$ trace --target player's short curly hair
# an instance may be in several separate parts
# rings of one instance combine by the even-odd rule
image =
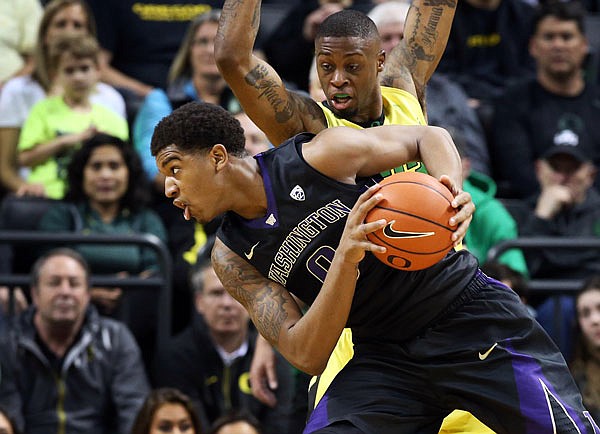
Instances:
[[[151,152],[154,157],[164,148],[171,145],[175,145],[184,152],[195,153],[210,149],[216,144],[222,144],[232,156],[246,156],[244,132],[238,120],[231,114],[219,106],[213,104],[201,102],[190,102],[180,107],[164,118],[158,123],[154,131],[151,142]]]
[[[367,15],[359,11],[350,9],[344,9],[327,17],[320,25],[316,35],[315,40],[326,37],[355,37],[363,39],[379,39],[379,33],[376,25]]]

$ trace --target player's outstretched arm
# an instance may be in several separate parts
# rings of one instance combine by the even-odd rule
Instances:
[[[322,173],[341,182],[354,183],[357,176],[362,177],[372,176],[389,169],[413,161],[423,161],[431,175],[439,179],[448,187],[455,197],[452,206],[459,211],[448,224],[458,226],[452,237],[456,246],[465,235],[475,209],[470,194],[462,190],[462,167],[459,155],[449,133],[442,128],[430,126],[417,126],[389,125],[359,130],[346,127],[341,127],[324,130],[303,147],[303,155],[308,163]]]
[[[228,292],[246,308],[258,330],[288,361],[299,369],[311,375],[318,375],[322,373],[342,331],[346,324],[350,310],[357,278],[357,266],[364,256],[365,251],[380,251],[384,248],[367,241],[366,234],[382,228],[385,221],[363,223],[365,216],[382,198],[375,193],[379,187],[373,187],[360,197],[347,219],[345,230],[324,283],[316,299],[304,315],[290,293],[281,285],[263,277],[258,271],[217,239],[213,250],[212,261],[218,276]]]
[[[424,91],[427,83],[434,72],[444,52],[450,32],[458,0],[413,0],[409,9],[405,23],[403,40],[387,55],[386,64],[380,80],[383,85],[400,88],[415,94],[424,109]]]
[[[253,54],[253,49],[260,23],[260,0],[225,0],[215,43],[215,58],[220,71],[240,102],[244,110],[259,128],[264,131],[271,143],[277,145],[299,132],[310,131],[318,132],[326,126],[323,113],[311,98],[288,90],[275,70],[267,63]]]

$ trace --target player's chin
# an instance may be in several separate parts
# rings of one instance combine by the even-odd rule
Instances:
[[[356,108],[352,105],[348,104],[336,104],[331,106],[332,110],[336,116],[345,119],[350,119],[355,116],[357,112]]]

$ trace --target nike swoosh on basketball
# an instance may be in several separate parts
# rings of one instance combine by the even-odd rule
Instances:
[[[257,247],[260,242],[260,241],[258,242],[252,246],[248,254],[244,252],[244,254],[248,260],[251,260],[254,254],[254,250],[256,246]]]
[[[494,343],[494,345],[490,347],[487,351],[483,353],[479,352],[479,359],[482,361],[486,359],[498,344],[499,343]]]
[[[389,238],[415,238],[426,237],[431,236],[435,234],[435,232],[416,232],[402,231],[398,231],[392,228],[392,226],[395,222],[395,220],[392,220],[384,227],[383,232],[384,235]]]

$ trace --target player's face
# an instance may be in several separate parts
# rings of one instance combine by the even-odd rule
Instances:
[[[118,203],[127,192],[129,175],[129,171],[121,153],[119,149],[112,145],[103,145],[94,149],[84,168],[83,177],[83,190],[90,199],[92,204],[105,205]]]
[[[578,28],[575,21],[566,21],[549,16],[541,20],[530,44],[530,51],[536,62],[539,71],[557,80],[569,78],[575,74],[579,74],[585,57],[588,52],[588,43],[584,36]]]
[[[213,149],[195,154],[183,152],[175,145],[170,145],[159,152],[156,157],[156,163],[159,170],[165,177],[165,195],[173,200],[173,204],[183,210],[183,215],[186,220],[194,218],[201,223],[207,223],[228,209],[224,201],[227,196],[227,189],[222,183],[218,172],[215,168]]]
[[[576,305],[578,321],[583,335],[590,346],[594,349],[600,349],[600,288],[597,289],[592,289],[583,293],[577,298],[577,307]]]
[[[221,75],[217,67],[214,55],[214,43],[217,33],[218,23],[210,21],[200,25],[196,31],[191,44],[190,51],[190,63],[195,74],[199,74],[205,76],[219,76]]]
[[[378,74],[383,70],[384,62],[384,55],[377,40],[366,40],[354,37],[327,37],[316,40],[316,63],[318,76],[329,105],[337,116],[356,122],[364,122],[379,117],[381,113],[376,113],[381,98],[379,88]]]
[[[164,434],[168,433],[173,434],[195,434],[195,430],[190,416],[188,412],[181,404],[173,403],[167,403],[158,408],[158,409],[155,413],[152,420],[149,434]]]
[[[98,81],[99,77],[98,66],[92,58],[77,58],[70,53],[64,53],[61,57],[58,68],[58,74],[57,78],[63,87],[65,97],[71,99],[79,101],[88,98],[91,92]]]
[[[202,272],[202,277],[204,286],[203,291],[196,296],[196,308],[203,316],[211,332],[218,335],[244,335],[247,333],[249,317],[245,308],[226,291],[213,269],[209,267]]]
[[[37,313],[44,324],[63,326],[73,325],[83,318],[90,299],[85,271],[79,262],[67,256],[53,256],[40,269],[39,281],[32,292],[33,300],[37,308]]]
[[[50,44],[58,38],[67,35],[88,35],[88,19],[84,10],[81,5],[75,4],[66,7],[57,12],[51,20],[48,26],[44,40],[45,45]]]

